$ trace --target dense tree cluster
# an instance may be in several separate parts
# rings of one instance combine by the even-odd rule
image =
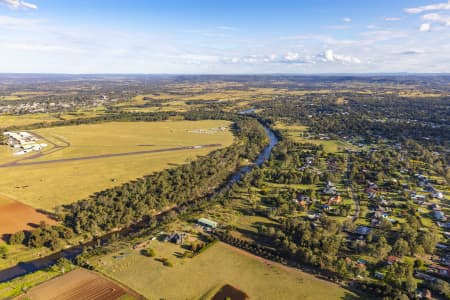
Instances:
[[[23,244],[31,248],[47,247],[53,250],[57,250],[61,249],[62,245],[62,240],[67,240],[73,237],[73,231],[69,228],[62,226],[53,225],[53,226],[45,224],[44,222],[41,222],[37,228],[33,230],[29,231],[20,231],[14,234],[9,237],[9,243],[12,245]]]

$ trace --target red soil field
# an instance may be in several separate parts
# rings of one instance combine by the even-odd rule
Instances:
[[[17,298],[19,299],[44,300],[77,300],[81,299],[100,300],[112,300],[117,299],[127,294],[136,299],[141,299],[141,297],[130,292],[111,281],[93,272],[83,269],[77,269],[62,276],[53,279],[31,289],[24,295]]]
[[[50,218],[46,215],[37,211],[33,208],[22,203],[7,199],[6,201],[5,197],[0,196],[3,199],[0,199],[0,237],[5,238],[5,235],[12,234],[21,230],[28,230],[32,229],[42,221],[52,225],[57,224],[57,222]]]

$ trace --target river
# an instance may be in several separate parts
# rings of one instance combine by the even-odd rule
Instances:
[[[84,248],[90,246],[94,246],[100,238],[100,241],[108,240],[113,234],[125,236],[131,232],[134,232],[143,227],[138,225],[132,225],[119,231],[106,234],[99,238],[88,242],[81,245],[62,250],[48,256],[27,262],[22,262],[12,267],[0,271],[0,282],[4,282],[9,281],[15,278],[23,276],[51,266],[59,259],[63,257],[69,259],[73,259],[77,256],[82,253]],[[255,160],[253,164],[243,167],[230,176],[227,183],[223,187],[218,190],[218,192],[223,192],[230,188],[235,183],[241,180],[243,176],[257,166],[261,166],[269,157],[274,147],[278,142],[279,140],[275,133],[268,127],[263,124],[263,126],[269,140],[269,144],[262,151]]]

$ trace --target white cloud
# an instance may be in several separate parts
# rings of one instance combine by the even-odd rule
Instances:
[[[332,49],[327,49],[323,55],[324,61],[329,62],[351,63],[361,63],[361,60],[358,58],[352,56],[337,54],[336,55]]]
[[[343,30],[351,28],[347,25],[331,25],[333,26],[329,26],[326,28],[337,30]]]
[[[289,64],[299,64],[312,63],[309,57],[308,57],[296,52],[288,52],[287,54],[279,55],[275,54],[265,55],[256,55],[256,54],[241,56],[243,57],[239,57],[223,58],[223,62],[227,63],[231,63],[240,64],[240,63],[247,64],[260,64],[264,63]]]
[[[423,20],[435,22],[439,23],[446,26],[450,26],[450,16],[446,15],[442,15],[437,13],[430,13],[432,14],[427,14],[422,17]]]
[[[408,50],[402,51],[398,53],[396,53],[396,54],[404,56],[413,56],[418,55],[425,54],[425,51],[420,49],[418,50]]]
[[[401,39],[407,37],[408,37],[408,33],[403,31],[391,30],[369,30],[371,31],[362,32],[361,34],[365,39],[360,42],[360,44],[367,45],[373,44],[375,43],[396,40]]]
[[[343,22],[349,23],[352,22],[352,19],[347,17],[343,19]]]
[[[0,3],[6,4],[9,7],[13,9],[36,9],[38,8],[36,4],[30,3],[25,1],[17,0],[0,0]]]
[[[402,18],[394,17],[385,17],[384,20],[387,21],[400,21],[401,19]]]
[[[8,44],[3,44],[2,47],[4,47],[17,50],[32,51],[57,52],[79,52],[74,49],[69,48],[64,46],[51,44],[47,44],[25,43],[6,43]]]
[[[421,24],[421,25],[419,29],[422,32],[427,32],[431,30],[431,25],[428,23],[425,23]]]
[[[439,3],[428,5],[413,8],[409,8],[405,9],[405,12],[411,14],[417,14],[429,11],[438,10],[450,10],[450,1],[447,3]]]
[[[310,34],[307,34],[303,35],[291,36],[281,37],[282,40],[301,41],[315,41],[331,45],[353,45],[358,43],[358,41],[356,40],[336,39],[332,37],[327,35]]]
[[[235,27],[229,26],[217,26],[216,29],[218,29],[228,31],[238,31],[239,29]]]
[[[222,63],[233,64],[248,64],[252,65],[269,64],[298,65],[314,65],[320,63],[334,63],[347,65],[354,64],[360,64],[361,60],[356,57],[348,55],[336,54],[333,50],[329,49],[322,53],[312,55],[301,52],[289,52],[282,54],[259,55],[255,54],[241,56],[227,57],[222,59]]]
[[[181,62],[187,64],[196,64],[200,65],[203,64],[218,63],[220,59],[218,56],[213,55],[193,54],[183,54],[181,55],[177,55],[176,57],[172,57],[177,60],[181,58]]]
[[[29,30],[34,29],[38,27],[40,22],[39,20],[23,18],[20,18],[8,16],[1,16],[0,14],[0,28],[15,29],[20,29]]]

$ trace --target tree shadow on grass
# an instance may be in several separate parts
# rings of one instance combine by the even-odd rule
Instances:
[[[34,223],[30,222],[26,224],[30,227],[31,227],[35,229],[39,227],[39,224]]]
[[[10,233],[6,234],[2,234],[1,239],[6,242],[9,242],[10,239],[12,234],[8,234]]]
[[[345,292],[344,296],[341,297],[342,300],[358,300],[367,299],[371,299],[373,298],[363,297],[359,295],[353,294],[352,294],[348,292]]]

